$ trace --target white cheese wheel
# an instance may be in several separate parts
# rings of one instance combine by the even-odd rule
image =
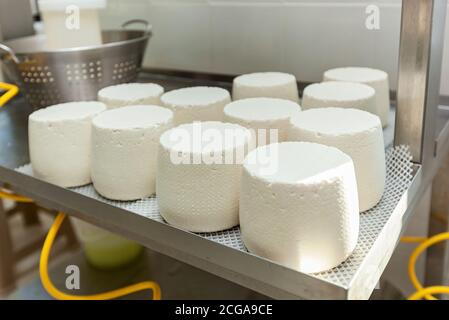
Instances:
[[[190,124],[184,124],[166,132],[161,136],[160,143],[157,176],[157,194],[160,213],[168,223],[180,228],[195,232],[211,232],[228,229],[239,224],[238,211],[242,163],[250,145],[251,135],[248,129],[236,124],[213,122],[197,122]]]
[[[232,102],[225,107],[224,111],[225,117],[225,121],[239,124],[253,130],[253,134],[257,137],[257,145],[261,146],[267,144],[286,141],[290,124],[290,118],[301,111],[301,107],[296,103],[289,100],[273,98],[249,98]]]
[[[144,106],[132,106],[106,111],[93,119],[92,147],[92,179],[95,189],[104,197],[115,200],[133,200],[145,198],[155,193],[155,184],[157,161],[157,154],[159,139],[162,133],[172,127],[173,113],[164,107],[142,105]]]
[[[337,266],[349,257],[357,243],[359,224],[359,216],[356,181],[352,159],[338,149],[317,144],[302,142],[285,142],[260,147],[250,153],[245,160],[242,181],[240,204],[240,223],[243,240],[247,249],[251,252],[302,272],[313,273],[330,269]]]
[[[298,102],[299,100],[297,84],[295,76],[291,74],[278,72],[261,72],[259,73],[254,73],[241,75],[235,78],[233,82],[233,99],[236,100],[257,97],[266,97],[286,99],[291,101]]]
[[[221,121],[223,118],[223,109],[231,100],[229,92],[224,89],[216,87],[190,87],[174,90],[166,93],[162,95],[161,100],[164,106],[172,110],[174,114],[174,124],[178,125],[195,121]]]
[[[375,90],[368,86],[363,84],[348,82],[340,82],[330,81],[308,85],[303,92],[302,106],[304,110],[314,108],[338,107],[339,108],[354,108],[370,112],[371,113],[376,114],[376,109]]]
[[[72,187],[84,185],[91,182],[90,171],[90,153],[92,118],[96,115],[106,110],[106,106],[100,102],[72,102],[52,106],[33,112],[29,117],[29,144],[30,158],[34,176],[45,181],[64,187]]]
[[[387,73],[381,70],[359,67],[347,67],[343,68],[338,68],[329,70],[325,72],[323,77],[324,81],[341,81],[362,83],[370,86],[376,91],[376,114],[380,117],[383,127],[388,126],[388,121],[390,106],[389,78]]]
[[[106,104],[109,110],[110,109],[134,105],[161,105],[160,98],[164,91],[163,87],[157,84],[149,83],[126,83],[128,84],[123,84],[111,86],[101,89],[98,93],[98,100]]]
[[[384,192],[386,175],[385,156],[382,127],[378,117],[366,112],[355,109],[330,108],[316,109],[304,111],[299,115],[292,119],[292,126],[289,139],[293,140],[313,142],[335,147],[349,155],[352,159],[354,163],[358,185],[359,205],[361,212],[368,210],[377,204],[381,198]]]

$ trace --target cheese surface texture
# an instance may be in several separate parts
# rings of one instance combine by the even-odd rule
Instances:
[[[304,142],[285,142],[260,147],[250,153],[245,160],[242,178],[240,205],[240,223],[243,240],[247,248],[251,252],[299,271],[310,273],[320,272],[337,266],[349,257],[357,243],[359,224],[359,214],[356,181],[352,159],[338,149],[317,144]]]
[[[109,110],[110,109],[134,105],[161,105],[160,97],[164,92],[163,87],[157,84],[147,83],[127,83],[107,87],[102,89],[98,93],[98,100],[106,104]]]
[[[161,100],[163,105],[173,111],[174,115],[174,124],[178,125],[195,121],[221,121],[223,118],[223,109],[231,100],[229,92],[224,89],[216,87],[189,87],[170,91],[161,96]]]
[[[271,143],[286,141],[290,124],[290,118],[301,111],[301,107],[296,103],[289,100],[273,98],[249,98],[232,102],[225,107],[224,111],[225,117],[225,121],[239,124],[250,129],[252,129],[257,138],[258,145],[263,145]]]
[[[284,99],[293,101],[298,103],[299,99],[296,78],[292,74],[277,72],[261,72],[259,73],[255,73],[240,75],[233,80],[233,99],[235,100],[258,97],[267,97]]]
[[[212,122],[199,122],[181,125],[166,132],[161,136],[160,143],[157,176],[157,195],[160,212],[163,218],[170,224],[183,229],[195,232],[211,232],[228,229],[239,224],[238,211],[242,163],[250,144],[251,135],[248,129],[235,124],[211,121]]]
[[[173,113],[169,110],[163,107],[143,105],[145,106],[131,106],[124,108],[109,110],[99,115],[93,119],[92,145],[92,179],[94,186],[98,193],[107,198],[115,200],[133,200],[145,198],[155,193],[156,166],[158,145],[161,134],[172,127]]]
[[[370,112],[371,113],[376,114],[376,109],[375,90],[367,85],[357,83],[347,82],[328,81],[309,85],[304,89],[302,102],[302,106],[304,110],[315,108],[337,107],[340,108],[354,108]]]
[[[323,80],[326,81],[342,81],[362,83],[370,86],[376,91],[376,114],[380,117],[383,127],[387,126],[390,107],[389,77],[387,73],[381,70],[359,67],[345,67],[343,68],[338,68],[329,70],[324,73]]]
[[[90,154],[92,118],[107,109],[102,102],[72,102],[52,106],[33,112],[29,117],[29,144],[30,158],[34,176],[45,181],[64,187],[72,187],[84,185],[91,182],[90,171],[91,152]]]
[[[314,142],[338,148],[351,157],[354,163],[358,186],[359,203],[360,211],[363,212],[375,206],[380,200],[384,192],[386,175],[385,156],[382,127],[379,118],[367,112],[355,109],[331,108],[324,108],[320,109],[313,109],[304,111],[296,117],[292,118],[292,124],[290,135],[291,140]]]

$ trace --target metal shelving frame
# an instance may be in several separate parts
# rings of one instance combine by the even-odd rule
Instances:
[[[149,248],[274,298],[339,299],[368,299],[374,289],[397,244],[402,231],[420,198],[432,181],[443,158],[449,148],[448,112],[438,108],[443,46],[443,35],[447,0],[404,0],[402,6],[402,18],[399,71],[398,99],[395,136],[396,151],[390,150],[390,161],[400,161],[390,167],[391,181],[389,192],[394,194],[394,207],[380,206],[364,218],[366,222],[362,235],[363,254],[356,257],[354,264],[331,271],[332,276],[304,274],[251,254],[240,247],[238,232],[214,235],[198,235],[175,228],[157,219],[157,207],[148,200],[146,209],[139,211],[133,207],[101,199],[89,187],[73,189],[61,188],[34,178],[28,174],[14,170],[28,163],[26,120],[29,110],[19,98],[15,104],[0,112],[0,181],[7,184],[17,192],[34,199],[42,206],[62,211],[137,241]],[[409,161],[401,144],[409,146],[414,164]],[[6,130],[2,129],[2,121],[7,121]],[[219,238],[224,236],[230,237],[223,242]]]

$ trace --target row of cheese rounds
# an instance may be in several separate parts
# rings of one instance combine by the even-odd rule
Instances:
[[[304,89],[302,103],[303,109],[330,107],[353,108],[364,110],[379,116],[383,127],[387,127],[390,107],[389,90],[389,78],[387,73],[376,69],[357,67],[347,67],[331,69],[323,73],[323,82],[309,85]],[[130,105],[163,105],[171,109],[174,113],[174,125],[191,122],[198,119],[215,120],[215,113],[221,109],[222,105],[230,102],[230,97],[227,91],[219,88],[188,88],[169,92],[164,94],[164,90],[161,86],[154,84],[128,84],[101,89],[98,95],[99,101],[104,102],[110,109]],[[295,76],[290,74],[275,72],[246,74],[236,77],[233,82],[233,100],[238,100],[257,97],[266,97],[286,99],[295,102],[299,102],[298,90]],[[205,97],[199,100],[198,97]]]
[[[332,110],[307,110],[333,107],[359,109],[378,115],[382,124],[386,124],[388,119],[389,101],[388,75],[383,71],[366,68],[338,68],[326,71],[323,76],[324,82],[320,84],[312,84],[305,88],[302,101],[302,109],[306,110],[298,121],[294,120],[299,128],[291,133],[291,140],[305,140],[335,146],[349,155],[354,159],[359,188],[360,210],[365,211],[374,206],[379,200],[383,192],[385,173],[383,157],[383,142],[379,139],[383,132],[377,125],[375,118],[356,111]],[[274,72],[266,72],[242,75],[235,78],[233,84],[233,103],[228,92],[222,88],[204,87],[185,88],[164,93],[162,86],[154,84],[127,84],[105,88],[99,92],[99,101],[102,101],[110,108],[142,104],[154,104],[163,106],[173,111],[174,117],[173,122],[174,126],[195,121],[222,121],[234,123],[254,129],[266,129],[265,135],[258,131],[257,145],[275,142],[270,135],[270,129],[277,129],[277,141],[288,141],[289,120],[301,109],[298,104],[298,91],[295,77],[289,74]],[[311,120],[313,124],[308,130],[301,129]],[[327,128],[333,129],[335,125],[337,132],[326,133]],[[322,135],[314,135],[317,130],[322,131]],[[359,123],[358,117],[365,118]],[[313,128],[322,123],[321,127]]]
[[[245,243],[250,251],[305,272],[316,272],[332,268],[346,259],[355,247],[358,233],[358,213],[375,205],[382,195],[385,177],[382,131],[379,119],[363,111],[336,108],[318,109],[301,112],[298,104],[290,101],[297,97],[296,81],[290,90],[272,88],[258,91],[237,89],[239,76],[234,83],[233,97],[269,95],[277,98],[256,98],[230,102],[230,95],[224,89],[200,87],[176,90],[162,95],[163,89],[156,85],[129,84],[125,93],[117,94],[117,87],[104,89],[99,92],[99,100],[107,103],[109,108],[134,105],[104,112],[107,107],[101,102],[83,102],[58,105],[34,112],[30,117],[29,125],[31,158],[34,174],[41,179],[66,187],[87,184],[92,180],[97,191],[105,197],[117,200],[129,200],[142,198],[157,192],[161,215],[170,223],[190,231],[205,232],[227,229],[240,223]],[[279,141],[296,140],[320,143],[288,142],[263,146],[251,151],[253,137],[246,128],[259,129],[279,129]],[[194,147],[195,141],[172,139],[186,134],[195,140],[196,125],[203,133],[211,129],[222,138],[229,130],[243,139],[210,141],[201,137],[199,152]],[[202,157],[212,151],[223,156],[236,154],[242,147],[246,156],[244,164],[236,161],[226,165],[215,162],[206,163]],[[153,87],[155,93],[151,99],[142,95],[142,86]],[[194,120],[207,121],[200,124],[183,124]],[[270,82],[270,74],[265,74],[266,82]],[[282,74],[274,73],[276,79],[282,78]],[[199,166],[194,162],[199,153]],[[163,104],[165,108],[147,104]],[[263,84],[259,74],[255,79]]]
[[[389,90],[389,78],[387,73],[377,69],[358,67],[347,67],[327,70],[323,75],[323,82],[309,85],[304,90],[301,104],[304,110],[312,108],[335,107],[360,109],[379,116],[383,127],[388,126],[388,120],[390,107]],[[256,73],[243,75],[235,78],[233,85],[233,100],[255,97],[269,97],[287,99],[295,102],[299,102],[295,76],[289,74],[268,72],[270,73]]]

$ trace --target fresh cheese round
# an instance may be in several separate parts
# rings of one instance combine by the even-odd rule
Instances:
[[[363,84],[348,82],[342,82],[330,81],[308,85],[303,92],[302,106],[304,110],[314,108],[338,107],[341,108],[354,108],[363,110],[371,113],[376,114],[376,109],[375,90],[368,86]]]
[[[347,67],[343,68],[338,68],[329,70],[324,73],[324,81],[336,81],[355,82],[365,84],[370,86],[375,90],[376,108],[376,114],[380,117],[383,127],[387,126],[390,107],[389,86],[389,78],[387,73],[383,71],[375,69],[359,67]]]
[[[190,87],[174,90],[166,93],[162,95],[161,100],[164,106],[172,110],[174,114],[174,124],[178,125],[195,121],[221,121],[223,118],[223,109],[231,100],[229,92],[224,89],[216,87]]]
[[[158,159],[157,182],[157,194],[160,213],[168,223],[180,228],[195,232],[211,232],[228,229],[239,224],[238,211],[242,163],[250,145],[251,135],[249,130],[240,125],[213,121],[211,122],[198,122],[181,125],[166,132],[161,136]]]
[[[325,108],[321,109],[314,109],[305,111],[292,119],[292,126],[289,139],[293,140],[314,142],[338,148],[351,157],[354,163],[358,186],[359,206],[361,212],[368,210],[377,204],[381,198],[384,192],[386,175],[385,156],[382,127],[378,117],[366,112],[355,109],[331,108]]]
[[[359,216],[356,181],[353,163],[350,157],[337,149],[318,144],[303,142],[286,142],[260,147],[250,153],[245,160],[242,178],[240,206],[240,223],[243,240],[248,251],[302,272],[312,273],[324,271],[337,266],[349,257],[357,243],[359,224]]]
[[[290,124],[290,118],[301,111],[300,105],[289,100],[274,98],[249,98],[232,102],[225,107],[224,111],[225,117],[225,121],[239,124],[245,127],[252,129],[254,134],[257,139],[257,145],[261,146],[267,144],[286,141]]]
[[[92,149],[92,169],[91,173],[94,186],[98,193],[107,198],[115,200],[133,200],[145,198],[155,193],[156,168],[159,139],[162,133],[172,127],[173,113],[164,107],[141,105],[143,106],[132,106],[106,111],[93,119]]]
[[[98,93],[98,100],[106,104],[109,110],[110,109],[134,105],[161,105],[160,97],[164,92],[163,87],[157,84],[149,83],[129,83],[125,84],[122,84],[111,86],[101,89]]]
[[[90,173],[90,153],[92,118],[96,115],[106,110],[106,106],[100,102],[72,102],[52,106],[33,112],[29,117],[29,146],[30,158],[34,176],[45,181],[64,187],[72,187],[84,185],[91,182]]]
[[[236,100],[257,97],[268,97],[285,99],[297,102],[299,101],[297,84],[295,76],[290,74],[278,72],[262,72],[258,73],[254,73],[241,75],[235,78],[233,82],[233,99]]]

